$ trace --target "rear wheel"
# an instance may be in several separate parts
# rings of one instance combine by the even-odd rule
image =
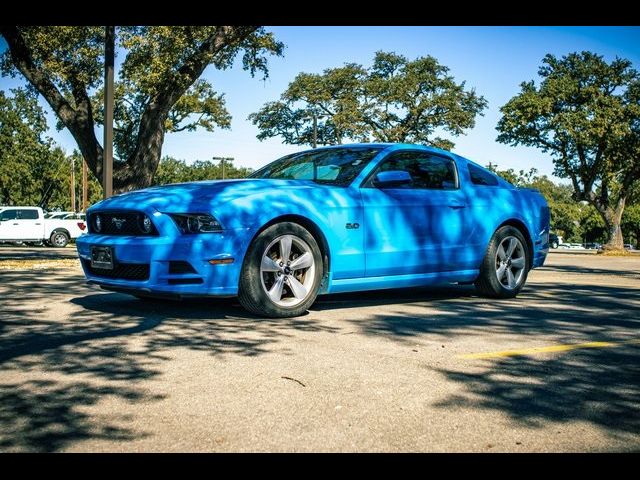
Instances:
[[[51,235],[49,241],[52,246],[60,248],[66,247],[69,241],[69,236],[63,231],[54,231]]]
[[[313,303],[317,296],[323,270],[322,257],[317,243],[313,236],[299,224],[284,222],[269,227],[259,234],[249,247],[243,265],[240,280],[238,298],[243,307],[255,314],[274,318],[291,317],[303,314]]]
[[[521,232],[513,226],[503,226],[495,232],[490,242],[480,269],[480,274],[475,283],[478,290],[484,295],[495,298],[513,298],[518,294],[525,284],[529,268],[529,253],[526,241]]]

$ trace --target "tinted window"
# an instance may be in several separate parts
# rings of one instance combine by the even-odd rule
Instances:
[[[16,216],[17,210],[6,210],[1,212],[0,217],[3,220],[11,220],[16,219]]]
[[[25,209],[21,210],[18,210],[18,218],[21,219],[31,220],[38,219],[39,217],[38,212],[37,210],[29,209]]]
[[[310,180],[319,183],[343,186],[349,185],[368,163],[381,151],[381,147],[352,148],[346,147],[307,151],[286,156],[271,163],[252,174],[250,178],[290,179],[297,180]]]
[[[472,183],[476,185],[491,186],[498,185],[498,179],[489,172],[477,166],[472,164],[468,164],[468,168],[471,180]]]
[[[380,172],[387,171],[406,171],[411,177],[411,183],[400,185],[393,188],[424,189],[457,189],[457,178],[455,165],[452,160],[425,152],[399,152],[392,155],[379,166],[374,175]]]

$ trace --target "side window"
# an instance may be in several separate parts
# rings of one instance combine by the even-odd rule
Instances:
[[[3,220],[13,220],[17,218],[16,213],[17,215],[17,210],[13,209],[9,210],[6,210],[2,212],[1,211],[0,218]]]
[[[470,163],[468,165],[468,170],[470,175],[471,181],[474,185],[491,186],[498,185],[498,179],[488,172]]]
[[[418,189],[458,189],[456,168],[453,160],[426,152],[414,152],[400,152],[392,155],[381,164],[375,172],[372,178],[373,179],[377,173],[387,171],[403,171],[408,172],[411,178],[411,182],[393,188]]]
[[[28,220],[35,220],[39,218],[38,213],[38,211],[33,209],[24,209],[20,210],[17,210],[17,214],[18,214],[17,218],[19,219]]]

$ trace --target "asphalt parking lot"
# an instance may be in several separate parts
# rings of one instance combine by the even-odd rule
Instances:
[[[640,451],[640,256],[620,257],[551,253],[544,268],[532,271],[526,288],[516,300],[498,301],[479,298],[470,286],[324,296],[304,318],[279,320],[250,317],[235,301],[148,302],[85,285],[79,264],[57,257],[74,257],[74,250],[34,249],[1,248],[0,253],[0,451],[310,451],[543,452]],[[37,250],[53,257],[38,265],[18,263]],[[19,262],[3,269],[9,258]]]

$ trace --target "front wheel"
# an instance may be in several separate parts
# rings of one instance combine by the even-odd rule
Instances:
[[[519,230],[511,226],[503,226],[495,232],[490,242],[480,269],[480,274],[475,283],[477,289],[484,295],[495,298],[513,298],[518,294],[525,284],[529,268],[529,253],[526,241]]]
[[[306,229],[296,223],[284,222],[269,227],[259,234],[249,247],[243,263],[240,279],[238,299],[243,307],[254,314],[274,318],[293,317],[303,314],[313,303],[317,296],[323,272],[323,264],[321,252],[315,239]]]

